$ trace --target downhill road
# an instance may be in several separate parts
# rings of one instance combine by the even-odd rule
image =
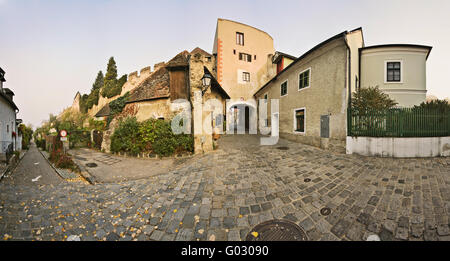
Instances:
[[[38,150],[34,142],[30,147],[30,148],[16,168],[6,177],[0,182],[11,185],[23,185],[36,186],[34,185],[58,184],[64,181],[55,171],[48,163],[47,161]]]

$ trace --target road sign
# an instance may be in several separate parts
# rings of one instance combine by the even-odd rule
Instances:
[[[63,141],[67,141],[67,137],[61,137],[60,140]]]
[[[61,138],[62,137],[66,137],[67,135],[67,131],[65,130],[61,130],[60,133]]]

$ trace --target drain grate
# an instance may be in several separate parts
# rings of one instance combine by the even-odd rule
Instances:
[[[86,166],[92,168],[99,166],[95,163],[87,163]]]
[[[75,156],[75,159],[83,161],[87,161],[87,159],[83,157],[77,156]]]
[[[326,216],[330,214],[331,213],[331,209],[327,207],[323,208],[320,210],[321,215]]]
[[[306,233],[297,225],[291,221],[283,220],[270,220],[257,225],[249,232],[246,238],[247,241],[306,241],[307,237]]]
[[[279,150],[289,150],[289,147],[283,146],[279,147],[276,148]]]

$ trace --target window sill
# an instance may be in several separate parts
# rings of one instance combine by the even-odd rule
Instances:
[[[384,84],[403,84],[402,80],[401,82],[391,82],[385,81]]]
[[[310,87],[309,85],[308,87],[300,88],[302,89],[299,88],[298,90],[299,92],[303,90],[311,88]]]
[[[305,135],[305,132],[295,131],[294,129],[293,133],[299,135]]]
[[[286,95],[280,95],[280,97],[284,97],[288,95],[289,94],[284,94]]]

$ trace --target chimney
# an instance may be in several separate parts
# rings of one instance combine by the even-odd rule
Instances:
[[[10,89],[6,88],[4,88],[3,91],[6,96],[12,101],[13,101],[13,98],[14,94]]]
[[[5,73],[5,72],[1,67],[0,69],[0,92],[3,88],[3,82],[4,82],[6,81],[4,77]]]

